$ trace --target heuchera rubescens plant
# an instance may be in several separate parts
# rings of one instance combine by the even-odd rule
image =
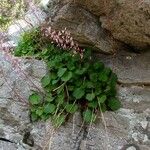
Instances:
[[[30,112],[31,120],[36,121],[40,119],[44,120],[51,119],[55,127],[58,127],[65,122],[65,121],[70,114],[74,114],[75,112],[80,110],[82,114],[83,120],[88,123],[95,122],[98,111],[103,112],[110,110],[114,111],[120,108],[121,105],[119,101],[116,96],[116,87],[117,77],[115,73],[113,73],[111,69],[104,66],[104,64],[98,60],[93,59],[90,49],[81,49],[78,45],[73,39],[70,34],[67,30],[56,31],[46,25],[44,25],[41,27],[25,33],[22,37],[22,39],[17,47],[14,52],[15,56],[28,56],[30,55],[39,59],[43,59],[47,65],[47,74],[41,79],[41,83],[44,90],[44,92],[39,91],[35,91],[29,96]]]
[[[41,29],[42,35],[46,37],[46,38],[50,40],[51,43],[54,43],[59,47],[63,49],[69,49],[74,50],[75,54],[77,52],[81,54],[83,53],[83,49],[78,46],[80,45],[76,44],[78,43],[74,41],[69,31],[68,32],[66,28],[63,30],[58,31],[54,30],[49,26],[43,26]]]

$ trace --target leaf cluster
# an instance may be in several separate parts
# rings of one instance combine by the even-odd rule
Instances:
[[[23,47],[19,44],[19,52],[17,48],[16,53],[17,51],[18,56],[29,54],[35,54],[41,57],[39,58],[45,60],[47,64],[47,74],[41,79],[41,83],[43,88],[45,92],[43,93],[34,91],[29,97],[31,119],[32,121],[43,120],[51,119],[55,127],[59,127],[60,125],[64,123],[68,116],[74,113],[79,110],[82,112],[83,120],[88,123],[95,121],[98,111],[103,112],[110,110],[115,111],[121,107],[121,103],[116,96],[116,87],[117,77],[115,73],[113,73],[111,69],[104,66],[103,62],[94,61],[91,57],[91,53],[87,48],[85,51],[82,60],[79,54],[74,54],[56,47],[54,44],[47,44],[49,46],[42,48],[39,52],[36,45],[26,53],[22,53],[22,50],[24,50],[24,43]],[[33,43],[34,39],[28,39],[25,43]],[[26,48],[32,46],[26,45]]]

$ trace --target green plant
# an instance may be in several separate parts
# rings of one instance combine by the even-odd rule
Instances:
[[[31,120],[36,121],[40,119],[46,120],[50,117],[55,127],[59,127],[63,123],[64,123],[68,115],[73,114],[79,110],[82,112],[83,120],[88,123],[95,121],[97,112],[105,112],[106,110],[110,110],[114,111],[120,108],[121,105],[119,101],[116,96],[116,88],[117,76],[113,73],[111,69],[104,66],[102,62],[95,61],[91,57],[91,52],[87,49],[84,51],[82,59],[79,53],[74,54],[72,51],[64,50],[51,43],[45,45],[41,45],[38,35],[40,36],[39,30],[36,30],[36,32],[31,32],[25,33],[22,40],[19,44],[18,48],[13,53],[18,56],[26,55],[39,56],[37,57],[46,61],[47,65],[47,74],[41,79],[41,83],[45,93],[34,91],[29,97],[30,108]]]
[[[35,29],[31,31],[28,31],[24,33],[23,34],[21,39],[17,47],[14,52],[14,55],[17,56],[32,56],[38,54],[39,54],[39,53],[42,49],[45,44],[41,39],[41,35],[38,28]]]
[[[25,12],[27,10],[28,4],[26,1],[20,0],[14,0],[16,1],[10,0],[1,0],[0,7],[0,31],[6,31],[9,25],[10,26],[12,24],[15,19],[17,19],[21,18],[21,17]]]

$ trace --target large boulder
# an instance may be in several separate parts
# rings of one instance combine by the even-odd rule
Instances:
[[[94,15],[84,9],[81,8],[71,4],[68,4],[64,6],[57,12],[57,14],[52,20],[52,21],[51,25],[56,29],[62,29],[67,28],[71,33],[74,38],[80,45],[81,46],[91,47],[97,50],[101,50],[102,52],[109,53],[113,53],[117,48],[117,41],[116,41],[103,29],[102,29],[98,20]]]
[[[86,9],[92,13],[97,16],[100,16],[100,21],[102,24],[102,28],[104,28],[110,31],[114,38],[119,40],[134,47],[138,49],[148,49],[150,45],[150,1],[146,0],[139,1],[135,0],[130,1],[126,0],[100,0],[102,1],[97,0],[93,1],[89,0],[75,0],[75,2]]]
[[[146,0],[140,1],[134,0],[130,1],[126,0],[93,0],[95,1],[87,0],[49,0],[47,2],[46,9],[49,13],[52,22],[56,25],[58,24],[64,27],[66,26],[68,29],[72,28],[71,32],[73,32],[74,38],[78,40],[81,43],[83,43],[83,39],[86,39],[86,44],[93,46],[99,49],[104,52],[111,52],[121,46],[114,39],[119,40],[119,41],[140,50],[144,50],[149,48],[150,44],[150,1]],[[104,29],[110,32],[106,33]],[[79,35],[84,38],[82,38],[79,39]],[[95,41],[99,43],[95,45]],[[74,7],[70,6],[74,4]],[[97,18],[100,18],[98,22]],[[118,47],[115,46],[118,45]]]

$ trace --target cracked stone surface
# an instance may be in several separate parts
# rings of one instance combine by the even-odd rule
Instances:
[[[122,103],[123,107],[116,112],[107,112],[102,115],[99,113],[96,123],[89,126],[82,126],[82,120],[79,112],[72,116],[66,124],[57,130],[54,129],[50,121],[44,122],[31,123],[29,118],[28,107],[28,103],[27,99],[31,91],[36,89],[41,90],[40,79],[46,74],[46,67],[44,62],[31,59],[19,59],[15,65],[14,62],[14,58],[5,54],[0,52],[0,149],[7,150],[7,149],[16,150],[48,150],[48,148],[52,150],[126,150],[149,150],[150,144],[150,86],[145,86],[133,84],[139,81],[144,83],[148,81],[143,78],[138,78],[140,73],[138,69],[134,70],[135,77],[130,80],[129,84],[118,84],[118,96]],[[118,72],[119,80],[126,82],[126,78],[127,74],[125,74],[123,79]],[[128,66],[125,59],[121,59],[124,65],[125,64],[124,68]],[[143,56],[139,54],[142,60],[144,57],[147,61],[148,54]],[[149,70],[141,70],[143,75],[146,75]],[[108,65],[112,67],[114,65],[107,61]],[[116,63],[118,58],[120,61],[120,58],[116,56]],[[129,66],[131,67],[137,67],[137,64],[133,64],[136,66]],[[106,55],[103,61],[107,60]],[[144,58],[141,65],[144,65]],[[126,58],[126,54],[121,56]],[[132,74],[129,70],[129,75],[133,75]]]

